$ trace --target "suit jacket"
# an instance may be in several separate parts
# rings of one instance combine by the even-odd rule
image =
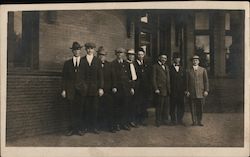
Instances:
[[[187,71],[186,85],[186,90],[190,92],[190,97],[193,98],[204,98],[204,94],[203,96],[204,91],[209,91],[209,82],[207,72],[205,68],[199,66],[197,70],[198,71],[194,71],[193,67]]]
[[[184,96],[185,82],[185,72],[182,66],[179,66],[179,71],[177,72],[174,66],[175,65],[171,65],[169,68],[170,72],[170,81],[171,93],[171,97],[182,97]]]
[[[140,64],[136,61],[135,62],[135,66],[137,74],[138,80],[138,92],[140,92],[144,94],[149,94],[151,86],[152,74],[151,76],[152,72],[152,68],[151,63],[149,60],[144,60],[142,65],[138,65]]]
[[[68,59],[70,60],[65,61],[62,72],[62,90],[65,90],[66,92],[66,98],[70,100],[72,100],[74,99],[75,91],[77,90],[82,94],[84,94],[85,88],[84,90],[85,86],[83,85],[84,83],[82,77],[83,77],[82,64],[82,59],[80,59],[79,67],[77,68],[75,68],[73,63],[73,59]]]
[[[117,88],[119,94],[124,94],[124,96],[129,96],[130,94],[130,90],[131,88],[135,88],[135,84],[131,80],[132,76],[130,70],[129,63],[124,60],[123,59],[123,63],[119,63],[118,60],[114,60],[112,63],[112,78],[113,76],[112,88]]]
[[[104,94],[107,93],[105,94],[111,93],[112,89],[112,85],[113,79],[112,74],[111,63],[107,61],[106,60],[103,64],[102,62],[103,65],[101,69],[102,69],[104,84],[103,88],[104,92]]]
[[[152,78],[153,82],[153,86],[154,90],[155,90],[159,89],[160,91],[159,95],[163,96],[167,96],[170,95],[170,81],[169,70],[168,66],[165,65],[165,71],[159,63],[156,63],[153,67],[153,80]]]
[[[85,83],[86,88],[86,92],[82,95],[85,96],[98,96],[98,89],[103,89],[103,84],[104,84],[102,71],[101,67],[101,63],[99,59],[98,58],[94,56],[92,61],[91,65],[89,65],[87,59],[85,55],[82,59],[82,67],[81,65],[83,76],[83,80]]]

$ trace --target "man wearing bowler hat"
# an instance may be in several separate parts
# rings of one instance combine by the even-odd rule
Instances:
[[[163,124],[168,125],[169,123],[169,106],[170,86],[170,82],[169,69],[166,63],[167,61],[167,55],[163,54],[162,53],[159,57],[158,61],[153,67],[153,71],[152,76],[153,74],[153,86],[155,95],[156,105],[156,126],[159,127]]]
[[[112,95],[112,70],[111,63],[106,60],[107,51],[102,47],[104,46],[100,46],[97,51],[98,58],[100,59],[101,63],[101,67],[103,75],[104,82],[103,91],[104,89],[104,94],[99,100],[99,122],[104,129],[108,129],[110,132],[115,133],[116,131],[114,128],[114,111]]]
[[[209,82],[207,72],[205,68],[199,66],[199,56],[195,55],[191,58],[193,66],[187,71],[186,82],[186,95],[189,99],[191,111],[193,126],[197,125],[199,126],[203,126],[202,122],[202,118],[203,106],[205,102],[205,97],[207,97],[209,90]]]
[[[73,42],[73,44],[71,48],[73,55],[73,57],[65,62],[63,67],[62,76],[62,92],[61,94],[64,99],[65,97],[69,104],[69,118],[70,124],[69,129],[66,135],[70,136],[76,133],[77,134],[81,136],[85,133],[81,131],[82,117],[82,97],[84,89],[82,88],[85,88],[81,85],[82,81],[82,59],[80,58],[80,54],[82,46],[77,42]]]
[[[97,122],[98,116],[98,96],[102,96],[104,94],[103,87],[103,77],[100,60],[95,56],[94,57],[95,50],[94,48],[96,47],[94,43],[89,42],[85,44],[85,49],[87,53],[87,55],[82,58],[82,68],[84,76],[83,79],[86,84],[86,92],[84,95],[85,116],[85,131],[93,131],[93,133],[98,134],[99,134]]]
[[[174,125],[176,124],[181,125],[185,125],[182,119],[183,119],[184,113],[184,79],[185,75],[183,67],[180,64],[181,58],[179,53],[178,52],[174,52],[176,53],[173,53],[173,63],[170,67],[169,69],[170,71],[170,82],[171,86],[170,103],[170,108],[171,124]]]

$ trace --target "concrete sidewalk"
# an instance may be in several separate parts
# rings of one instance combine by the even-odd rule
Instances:
[[[75,135],[69,137],[64,135],[63,133],[56,133],[52,134],[26,138],[13,141],[8,141],[6,146],[15,146],[48,147],[120,147],[242,147],[244,142],[244,113],[205,113],[203,119],[204,127],[195,126],[191,126],[191,117],[190,113],[186,113],[184,118],[184,122],[188,125],[186,127],[182,126],[162,126],[158,128],[154,126],[154,115],[151,114],[149,117],[149,125],[145,127],[134,128],[130,131],[123,130],[119,132],[115,133],[111,133],[102,131],[99,135],[88,133],[83,136],[79,136]]]

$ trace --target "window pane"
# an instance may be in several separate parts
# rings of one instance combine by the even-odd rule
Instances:
[[[226,73],[229,74],[230,73],[232,68],[231,67],[232,63],[231,65],[232,56],[231,58],[230,54],[232,42],[232,36],[225,36],[225,44],[226,52],[225,56],[226,64]]]
[[[148,23],[148,14],[146,12],[145,16],[142,16],[141,18],[141,22],[146,23]]]
[[[230,13],[226,13],[225,16],[225,30],[230,30]]]
[[[196,54],[200,57],[200,66],[205,67],[209,72],[210,70],[210,57],[211,59],[210,52],[210,40],[208,35],[199,35],[201,36],[196,36],[195,41]]]
[[[140,32],[140,47],[144,49],[146,54],[146,55],[151,56],[151,51],[150,53],[151,46],[150,42],[151,44],[151,34],[147,32]]]
[[[199,12],[201,13],[195,13],[195,29],[198,30],[208,30],[209,28],[209,14],[207,13],[203,13]]]

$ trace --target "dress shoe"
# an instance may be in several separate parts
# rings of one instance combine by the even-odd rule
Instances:
[[[134,122],[130,122],[130,125],[133,127],[138,128],[138,125],[135,123]]]
[[[94,129],[93,132],[95,134],[100,134],[100,132],[96,129]]]
[[[143,126],[147,126],[147,122],[143,121],[142,121],[141,125]]]
[[[73,131],[71,130],[67,132],[66,135],[67,136],[72,136],[73,135]]]
[[[178,122],[178,125],[186,126],[186,125],[183,121],[179,121],[181,122]]]
[[[173,121],[169,123],[169,126],[175,126],[176,124],[177,123]]]
[[[198,123],[194,122],[193,121],[192,126],[197,126],[197,124]]]
[[[205,126],[201,123],[196,124],[199,126]]]
[[[109,131],[112,133],[116,133],[116,130],[113,128],[112,127]]]
[[[124,125],[123,128],[125,130],[130,131],[130,127],[126,125]]]
[[[160,123],[157,122],[156,125],[156,127],[160,127]]]
[[[85,132],[84,131],[80,131],[80,130],[76,133],[80,136],[84,136],[85,134]]]
[[[116,131],[120,131],[121,129],[120,130],[120,125],[118,125],[115,127]]]

